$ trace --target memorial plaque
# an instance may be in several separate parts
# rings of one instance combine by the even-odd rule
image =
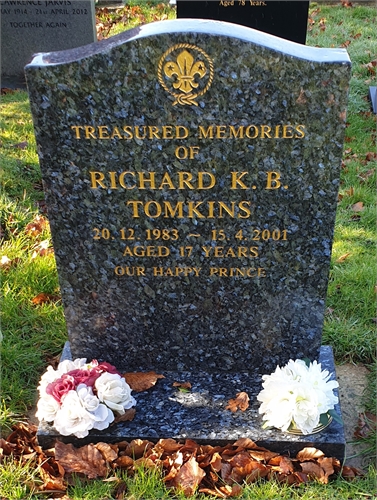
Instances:
[[[88,440],[173,437],[212,441],[226,441],[247,436],[280,450],[292,450],[314,441],[302,436],[278,438],[269,430],[262,430],[256,395],[260,391],[261,374],[269,373],[292,358],[318,359],[333,372],[332,352],[320,350],[326,292],[338,191],[350,64],[346,50],[309,48],[240,26],[212,21],[176,20],[150,24],[95,44],[69,51],[38,55],[26,69],[31,104],[72,357],[95,358],[113,363],[122,371],[155,371],[165,376],[149,394],[138,394],[136,420],[89,435]],[[323,451],[342,457],[345,436],[335,422],[317,439]],[[247,391],[251,400],[250,409],[240,416],[226,410],[227,401],[240,391]],[[174,381],[190,380],[193,391],[185,395],[172,387]],[[52,442],[49,428],[38,436],[48,446]]]
[[[316,359],[320,346],[339,179],[349,68],[347,51],[301,47],[246,28],[223,23],[178,21],[151,24],[95,45],[70,51],[37,56],[26,69],[55,251],[73,357],[99,358],[132,369],[183,369],[233,371],[255,369],[270,370],[294,357]]]
[[[96,41],[95,16],[94,0],[79,0],[61,1],[39,0],[34,1],[28,0],[20,1],[0,0],[1,14],[1,61],[2,87],[25,87],[24,66],[31,61],[33,54],[40,52],[64,50],[91,43]]]
[[[177,0],[177,18],[195,18],[210,19],[224,21],[246,26],[252,28],[298,43],[305,44],[306,38],[308,17],[309,1],[295,0],[278,1],[272,0],[209,0],[205,1],[201,0]]]

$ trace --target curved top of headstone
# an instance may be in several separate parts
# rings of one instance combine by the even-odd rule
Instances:
[[[256,44],[297,58],[320,63],[351,63],[346,49],[338,48],[321,48],[306,46],[277,37],[251,28],[220,21],[193,19],[177,19],[156,22],[147,24],[122,33],[105,40],[77,48],[63,51],[35,54],[31,63],[26,66],[42,66],[62,64],[71,62],[100,53],[106,52],[127,42],[147,37],[165,34],[180,33],[196,33],[235,38]]]

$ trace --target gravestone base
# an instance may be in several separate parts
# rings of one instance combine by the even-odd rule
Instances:
[[[373,112],[375,114],[377,114],[377,87],[375,86],[370,86],[369,89],[369,95]]]
[[[139,438],[156,442],[161,438],[173,438],[177,440],[191,439],[203,444],[223,445],[234,442],[239,439],[248,437],[258,444],[278,453],[287,453],[293,456],[302,449],[309,446],[318,448],[328,456],[336,457],[343,462],[345,454],[345,437],[343,425],[333,420],[328,427],[319,433],[303,436],[294,435],[274,429],[262,429],[263,419],[258,413],[259,403],[256,398],[261,389],[261,374],[241,373],[172,372],[164,372],[165,379],[159,379],[154,387],[147,391],[133,394],[137,402],[135,417],[133,421],[116,424],[103,431],[92,430],[86,438],[79,439],[73,436],[60,436],[53,427],[45,423],[40,424],[37,436],[40,445],[45,448],[53,447],[56,439],[66,443],[71,443],[77,447],[90,443],[103,442],[111,443]],[[234,413],[225,409],[230,399],[235,398],[236,394],[243,391],[247,392],[250,398],[250,407],[244,412],[239,410]],[[322,369],[326,369],[335,376],[335,365],[331,347],[322,345],[319,358]],[[192,386],[191,392],[181,392],[177,387],[173,387],[173,382],[190,382]],[[70,350],[68,342],[62,354],[62,359],[70,359]],[[337,413],[341,416],[340,404],[336,408]]]

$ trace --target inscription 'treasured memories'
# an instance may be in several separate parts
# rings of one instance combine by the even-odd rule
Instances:
[[[71,52],[40,55],[26,68],[55,252],[73,357],[100,358],[106,352],[106,360],[128,370],[183,369],[232,371],[273,369],[293,356],[316,358],[320,344],[340,171],[349,65],[346,51],[329,52],[298,45],[240,26],[209,21],[179,20],[153,23],[106,41]]]

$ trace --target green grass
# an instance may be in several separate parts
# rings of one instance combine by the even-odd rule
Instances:
[[[365,396],[365,410],[376,412],[376,372],[375,349],[376,327],[376,195],[375,191],[377,162],[368,153],[376,151],[376,117],[371,114],[367,94],[373,77],[366,64],[377,58],[376,23],[376,9],[370,6],[356,6],[351,9],[321,4],[311,6],[313,24],[306,43],[323,47],[337,47],[345,44],[352,60],[353,68],[349,100],[344,161],[341,178],[341,197],[337,214],[323,338],[323,343],[333,346],[337,363],[351,362],[366,364],[372,371]],[[48,227],[34,235],[27,232],[27,227],[43,209],[43,194],[27,94],[19,91],[2,96],[0,135],[2,151],[0,162],[2,188],[0,198],[1,224],[1,244],[0,257],[10,258],[11,266],[2,269],[2,325],[4,338],[1,347],[2,372],[0,408],[0,423],[4,438],[12,424],[26,415],[35,402],[38,379],[53,357],[60,353],[67,335],[61,302],[55,301],[39,305],[32,304],[33,298],[40,293],[57,295],[59,287],[53,254],[34,256],[41,242],[51,241]],[[261,482],[245,488],[242,498],[254,499],[350,499],[375,498],[375,469],[371,468],[366,477],[353,482],[337,480],[328,485],[314,484],[293,488],[272,482]],[[87,481],[77,478],[69,488],[69,499],[114,498],[123,480],[126,486],[126,498],[169,498],[173,495],[165,488],[158,471],[139,470],[132,479],[119,474],[118,482]],[[175,17],[174,9],[158,2],[129,2],[125,8],[111,14],[104,12],[102,21],[110,27],[113,34],[146,22]],[[22,467],[11,461],[5,461],[0,468],[0,498],[13,499],[42,498],[33,491],[33,485],[38,484],[37,472],[27,465]],[[365,439],[372,456],[375,451],[375,433]],[[363,210],[356,213],[352,207],[359,202],[363,202]],[[319,21],[325,18],[325,30],[321,30]]]

